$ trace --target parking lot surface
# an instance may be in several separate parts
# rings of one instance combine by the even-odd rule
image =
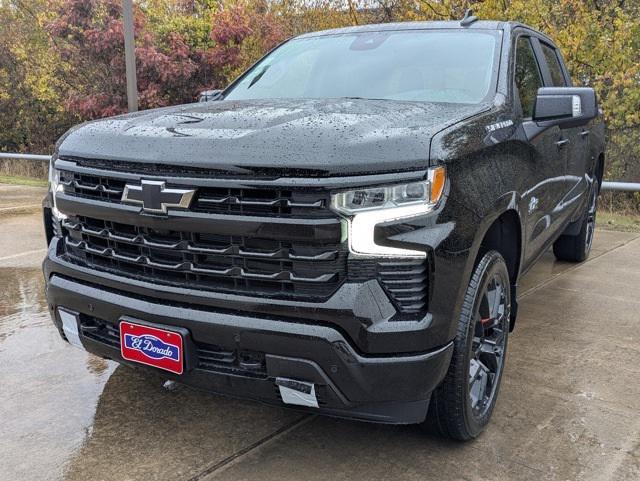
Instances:
[[[549,252],[521,282],[518,325],[509,342],[506,372],[492,423],[480,438],[468,444],[453,443],[410,426],[398,427],[344,421],[202,393],[181,386],[172,390],[162,388],[163,380],[95,357],[62,342],[49,319],[43,294],[44,284],[39,264],[45,253],[40,214],[0,214],[0,480],[199,480],[343,480],[416,479],[427,480],[636,480],[640,478],[640,243],[639,234],[598,231],[590,260],[581,265],[557,263]],[[0,209],[4,199],[0,189]]]

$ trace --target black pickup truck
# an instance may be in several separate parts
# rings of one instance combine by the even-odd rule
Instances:
[[[550,246],[562,261],[581,262],[590,252],[604,159],[604,129],[594,90],[574,87],[554,41],[523,24],[466,19],[462,21],[371,25],[312,33],[293,38],[270,52],[223,91],[208,93],[209,101],[124,115],[76,126],[59,141],[51,164],[50,187],[44,210],[49,249],[44,265],[50,313],[64,340],[99,356],[165,373],[168,379],[218,393],[289,406],[308,411],[378,422],[434,424],[445,435],[462,441],[477,436],[488,422],[494,408],[505,364],[508,336],[516,321],[518,280]]]

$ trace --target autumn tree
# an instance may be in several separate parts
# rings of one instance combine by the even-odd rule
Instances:
[[[209,59],[212,65],[222,73],[225,85],[218,85],[223,87],[268,51],[284,40],[287,36],[283,18],[275,13],[268,1],[264,0],[255,1],[229,1],[221,3],[212,18],[210,37],[214,43],[214,47],[209,51]]]
[[[0,151],[25,152],[47,152],[58,137],[77,119],[64,108],[62,93],[66,86],[64,78],[56,76],[55,71],[60,60],[50,49],[49,39],[43,25],[47,22],[49,1],[43,0],[33,0],[26,5],[22,2],[0,2]]]
[[[59,6],[57,18],[49,24],[49,32],[55,40],[54,49],[76,74],[68,91],[67,109],[85,118],[97,118],[126,112],[126,81],[124,55],[123,25],[120,0],[66,0]],[[204,51],[188,45],[180,33],[168,32],[161,42],[148,27],[144,12],[135,7],[134,15],[136,66],[138,82],[139,103],[142,109],[192,101],[200,90],[208,83],[209,66]]]
[[[567,63],[575,84],[593,86],[596,90],[606,119],[608,142],[606,156],[607,178],[640,182],[640,2],[631,2],[608,0],[489,0],[474,3],[480,17],[504,20],[517,20],[532,26],[547,34],[558,44]],[[640,209],[640,196],[628,195],[630,205]]]

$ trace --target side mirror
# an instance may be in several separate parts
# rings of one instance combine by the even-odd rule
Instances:
[[[549,88],[540,88],[538,91],[532,119],[541,127],[548,127],[556,125],[567,128],[580,126],[586,124],[598,115],[598,108],[596,95],[594,89],[587,87],[553,87]]]
[[[217,100],[223,90],[219,89],[215,89],[217,90],[208,90],[200,92],[200,93],[198,97],[198,102],[205,102],[213,100]]]

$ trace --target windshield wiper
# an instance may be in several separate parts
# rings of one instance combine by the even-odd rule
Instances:
[[[388,100],[390,99],[382,98],[375,98],[356,96],[344,96],[340,97],[337,97],[341,99],[358,100]]]
[[[258,82],[266,72],[269,69],[270,65],[268,65],[264,67],[260,73],[259,73],[252,79],[247,88],[247,90],[251,88],[254,84]]]

